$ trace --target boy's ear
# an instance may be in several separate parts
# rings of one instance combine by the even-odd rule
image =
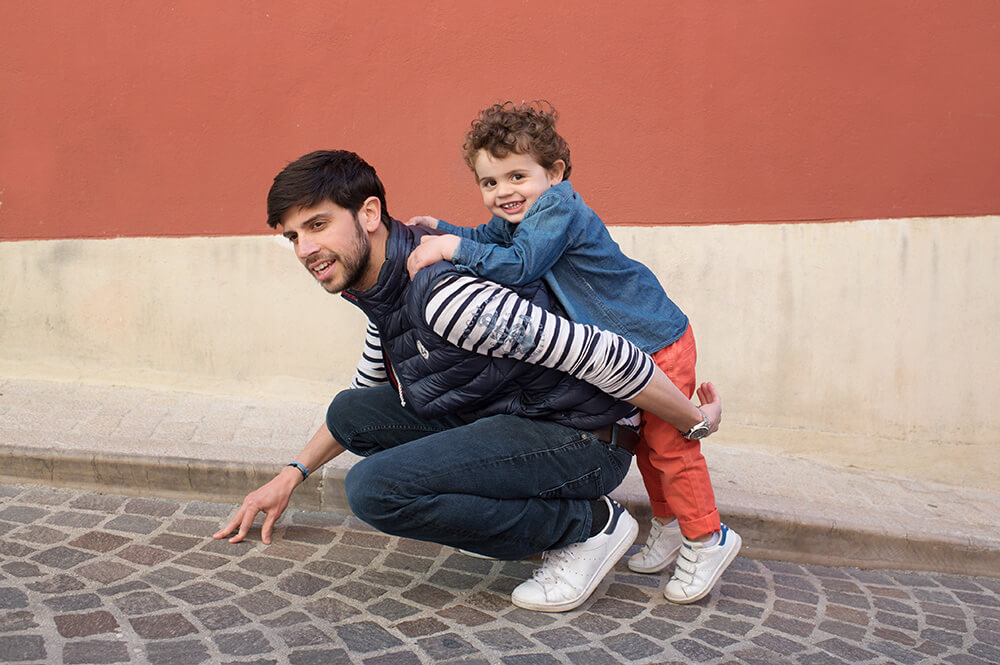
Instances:
[[[555,161],[552,166],[548,171],[551,185],[557,184],[563,181],[563,177],[566,167],[565,161],[560,159]]]

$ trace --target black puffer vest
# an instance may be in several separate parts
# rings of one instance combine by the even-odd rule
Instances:
[[[442,262],[421,270],[412,283],[405,268],[406,258],[427,231],[418,227],[408,227],[393,219],[386,247],[386,260],[381,268],[377,285],[365,292],[344,291],[343,296],[360,307],[379,329],[387,371],[404,405],[414,409],[422,418],[450,414],[463,414],[470,418],[501,414],[508,414],[553,421],[581,429],[594,430],[634,413],[634,407],[609,396],[591,385],[561,372],[511,359],[490,357],[463,350],[437,335],[425,322],[423,312],[433,286],[444,276],[456,273],[449,262]],[[524,298],[545,309],[562,314],[555,300],[551,300],[544,284],[539,281],[514,290]]]

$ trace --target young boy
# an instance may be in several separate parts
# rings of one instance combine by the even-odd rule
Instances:
[[[474,172],[484,203],[493,216],[488,223],[472,230],[420,215],[409,221],[447,233],[428,237],[411,255],[407,265],[411,274],[439,260],[448,260],[461,269],[493,281],[516,286],[542,277],[563,305],[571,319],[619,333],[648,353],[678,388],[672,411],[644,412],[637,460],[654,514],[647,543],[627,563],[634,572],[657,573],[678,560],[664,591],[665,598],[677,603],[692,603],[706,596],[739,551],[742,538],[720,522],[705,461],[698,441],[714,429],[710,419],[689,401],[695,389],[695,341],[686,315],[668,298],[654,275],[642,264],[624,255],[602,222],[573,189],[569,181],[571,166],[568,143],[555,131],[556,113],[551,106],[506,103],[485,108],[472,123],[463,147],[465,161]]]

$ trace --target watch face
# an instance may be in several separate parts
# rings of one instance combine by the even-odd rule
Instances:
[[[709,426],[700,425],[692,430],[687,438],[690,440],[699,440],[707,436],[709,432]]]

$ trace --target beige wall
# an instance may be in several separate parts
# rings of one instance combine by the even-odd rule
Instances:
[[[611,230],[625,251],[653,267],[669,293],[691,317],[700,349],[699,379],[715,381],[724,395],[725,419],[716,442],[999,491],[1000,389],[1000,335],[991,327],[1000,320],[1000,299],[993,279],[1000,273],[1000,217],[920,219],[843,223],[677,227],[616,227]],[[323,402],[349,379],[361,345],[363,318],[352,306],[315,286],[281,239],[270,237],[24,241],[0,244],[0,372],[11,377],[107,383]]]

